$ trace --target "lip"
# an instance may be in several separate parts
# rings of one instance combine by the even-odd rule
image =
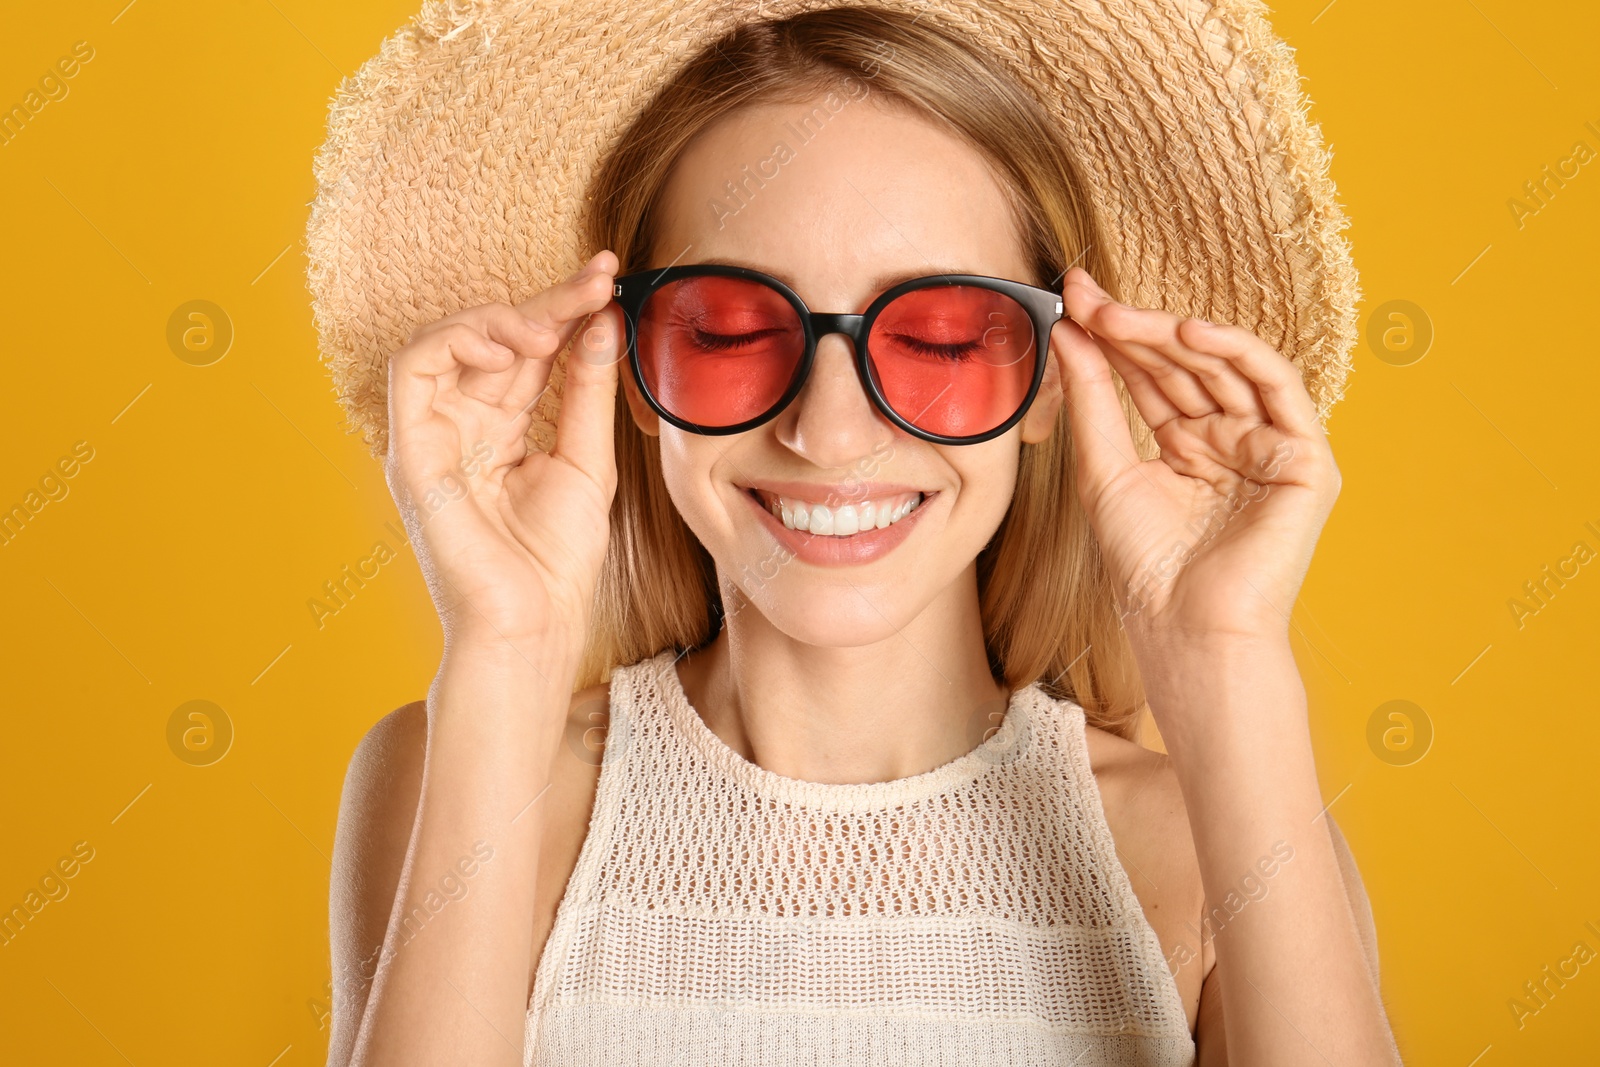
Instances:
[[[902,543],[939,493],[877,483],[871,483],[844,501],[867,499],[896,492],[923,492],[925,498],[912,512],[890,526],[848,536],[818,535],[786,527],[781,520],[765,507],[749,487],[740,487],[740,495],[746,499],[778,542],[803,561],[821,566],[852,566],[865,564],[881,558]],[[813,501],[818,489],[838,489],[792,482],[763,482],[753,487]]]

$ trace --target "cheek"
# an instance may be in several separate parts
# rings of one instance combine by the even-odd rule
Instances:
[[[961,447],[966,454],[951,455],[956,449],[946,450],[960,487],[950,521],[962,531],[977,537],[978,551],[998,528],[1009,508],[1017,483],[1019,448],[1016,438],[1018,431],[1014,429],[993,442]]]
[[[724,458],[713,438],[690,434],[664,423],[660,439],[660,456],[663,479],[675,508],[694,534],[714,557],[734,537],[735,523],[746,518],[742,514],[732,513],[721,496],[719,461]]]

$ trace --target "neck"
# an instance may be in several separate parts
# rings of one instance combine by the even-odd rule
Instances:
[[[1002,722],[1011,691],[990,674],[977,600],[975,574],[971,572],[909,624],[878,641],[845,647],[801,643],[778,630],[750,606],[729,618],[712,643],[679,659],[676,669],[688,700],[711,731],[742,757],[776,774],[805,781],[842,784],[891,781],[932,770],[972,751]]]

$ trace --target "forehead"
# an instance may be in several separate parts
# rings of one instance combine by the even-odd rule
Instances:
[[[652,266],[719,260],[743,263],[786,277],[812,308],[847,311],[871,299],[871,280],[896,271],[962,271],[1028,280],[1031,273],[1003,186],[983,155],[941,124],[881,97],[833,94],[803,102],[755,104],[719,119],[688,143],[663,189]]]

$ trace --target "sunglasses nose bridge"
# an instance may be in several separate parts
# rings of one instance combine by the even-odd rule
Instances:
[[[812,313],[811,320],[814,337],[819,341],[822,337],[832,333],[844,333],[854,341],[858,341],[859,331],[865,316],[854,314]]]
[[[842,333],[850,339],[855,359],[857,374],[861,374],[860,354],[864,337],[861,328],[866,316],[859,314],[835,313],[817,313],[813,312],[809,314],[814,343],[818,345],[825,336],[836,333]],[[861,385],[871,399],[872,389],[864,380]]]

